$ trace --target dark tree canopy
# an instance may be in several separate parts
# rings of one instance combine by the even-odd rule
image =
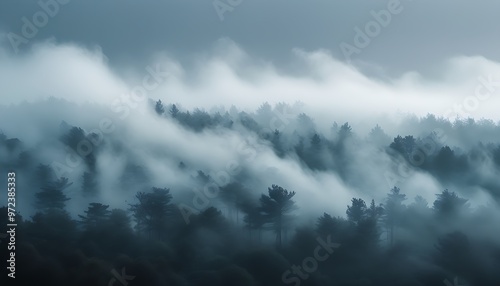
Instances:
[[[155,110],[158,115],[163,115],[165,111],[165,109],[163,105],[161,100],[158,100],[155,105]]]
[[[498,139],[499,124],[469,120],[452,122],[433,116],[418,119],[397,131],[414,131],[413,135],[389,137],[378,124],[368,135],[361,128],[354,133],[349,123],[334,125],[331,131],[323,132],[324,126],[295,106],[264,104],[255,112],[215,107],[209,111],[195,108],[189,110],[159,101],[150,101],[148,106],[155,122],[174,127],[154,131],[169,133],[141,149],[142,138],[129,138],[120,131],[109,132],[99,139],[97,126],[81,123],[89,130],[61,123],[59,130],[39,130],[47,138],[35,144],[8,137],[0,131],[0,168],[5,175],[12,167],[17,173],[19,209],[32,202],[35,207],[30,214],[17,213],[16,254],[20,285],[200,285],[204,286],[225,285],[271,286],[284,285],[326,286],[331,285],[388,285],[401,286],[444,285],[445,279],[458,285],[499,285],[500,257],[498,203],[500,199],[500,149]],[[220,149],[204,149],[207,154],[176,148],[162,140],[185,141],[202,138],[192,144],[209,144],[227,140],[228,157],[235,161],[219,162]],[[9,207],[0,205],[0,245],[8,245],[8,211]],[[81,143],[90,141],[93,151],[76,166],[68,163]],[[485,206],[470,206],[468,200],[491,197]],[[274,184],[267,188],[267,183],[283,180],[300,195]],[[433,197],[428,190],[436,185],[451,187]],[[383,179],[386,171],[395,175],[398,182],[385,185]],[[257,159],[273,165],[251,162],[252,153],[261,152]],[[423,164],[412,164],[415,154],[423,155]],[[167,182],[171,189],[152,187]],[[52,163],[46,154],[57,154]],[[7,246],[0,253],[8,258]],[[202,140],[210,136],[217,136],[217,140]],[[345,194],[357,193],[355,199]],[[288,172],[291,165],[297,172]]]
[[[174,208],[171,202],[172,196],[169,189],[165,188],[159,188],[153,187],[151,192],[148,193],[144,192],[139,192],[135,195],[139,203],[131,204],[130,207],[137,225],[135,226],[139,232],[149,236],[163,237],[165,229],[168,225],[170,220],[174,213]]]
[[[35,207],[40,210],[61,209],[61,210],[65,209],[66,203],[70,199],[62,192],[72,184],[68,182],[68,178],[60,178],[59,180],[41,188],[41,191],[35,194],[36,199],[35,203]]]
[[[366,204],[364,200],[360,198],[353,198],[351,202],[352,202],[352,206],[347,206],[347,210],[346,213],[349,220],[350,221],[356,224],[358,224],[364,219],[365,219],[367,212],[367,208]]]
[[[468,202],[467,204],[468,199],[461,198],[454,192],[445,189],[441,194],[436,194],[437,198],[433,204],[433,208],[439,217],[454,217],[462,212],[467,211],[469,207]]]
[[[261,211],[268,222],[272,224],[274,229],[276,233],[276,239],[277,247],[281,249],[282,243],[282,235],[283,227],[285,220],[285,216],[289,214],[293,211],[297,209],[295,202],[291,199],[295,196],[295,192],[291,192],[277,185],[272,185],[272,187],[268,189],[268,195],[262,195],[260,199],[261,205]]]
[[[94,228],[100,225],[101,225],[109,218],[110,212],[108,209],[110,205],[104,205],[100,203],[90,203],[88,208],[85,212],[85,215],[79,215],[81,222],[86,229]]]

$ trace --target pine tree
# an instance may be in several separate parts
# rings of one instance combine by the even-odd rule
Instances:
[[[262,195],[260,199],[261,205],[261,210],[267,222],[271,223],[276,233],[276,243],[279,250],[282,246],[282,233],[285,220],[285,216],[290,213],[297,208],[294,201],[292,199],[296,192],[291,192],[277,185],[272,185],[272,187],[268,189],[269,195]]]
[[[93,227],[96,227],[100,225],[108,219],[110,212],[108,209],[110,205],[104,205],[100,203],[90,203],[88,208],[85,212],[85,215],[79,215],[80,220],[81,218],[81,222],[87,230]]]
[[[390,245],[394,245],[394,237],[395,227],[399,225],[401,221],[401,217],[404,206],[402,203],[406,200],[406,195],[401,193],[399,188],[395,186],[391,189],[389,194],[387,196],[385,207],[385,214],[384,219],[386,224],[387,232],[389,236]]]
[[[155,109],[156,113],[161,116],[165,111],[164,107],[161,100],[159,100],[156,102]]]
[[[172,198],[169,188],[159,188],[153,187],[151,193],[139,192],[135,195],[139,202],[135,204],[131,204],[131,210],[137,224],[136,228],[139,233],[144,233],[148,236],[154,236],[161,239],[165,234],[168,226],[169,220],[173,215],[174,210],[173,206],[170,202]]]
[[[63,190],[70,186],[73,183],[68,183],[68,179],[63,177],[57,181],[47,186],[42,187],[40,192],[35,194],[36,199],[35,203],[35,207],[41,211],[45,211],[53,209],[65,210],[66,203],[69,199],[63,192]]]

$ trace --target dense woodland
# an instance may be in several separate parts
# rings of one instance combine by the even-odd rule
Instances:
[[[492,121],[457,120],[453,122],[430,115],[424,118],[407,120],[407,133],[390,136],[376,122],[368,136],[361,136],[347,123],[333,123],[329,133],[317,131],[313,117],[298,112],[291,124],[269,124],[275,113],[288,105],[263,105],[255,112],[232,110],[183,110],[179,105],[150,102],[150,110],[158,119],[173,122],[192,134],[234,132],[250,136],[271,150],[278,159],[296,161],[306,173],[335,173],[345,184],[366,194],[362,197],[355,196],[344,209],[321,209],[316,217],[309,217],[302,211],[316,207],[302,204],[297,197],[311,192],[277,181],[262,188],[251,172],[243,168],[222,183],[208,170],[178,156],[169,155],[178,171],[190,178],[190,188],[198,188],[208,199],[197,207],[193,204],[193,193],[181,184],[154,185],[149,167],[131,157],[113,180],[115,188],[123,192],[124,207],[113,208],[114,202],[106,200],[106,186],[98,163],[109,150],[127,156],[128,147],[120,143],[120,136],[113,134],[85,155],[76,175],[66,176],[49,161],[40,159],[38,145],[24,143],[22,138],[13,138],[8,134],[0,134],[0,159],[2,175],[15,170],[18,180],[18,201],[25,200],[30,206],[18,212],[17,282],[26,285],[240,285],[339,285],[429,286],[434,285],[500,285],[500,126]],[[409,197],[402,186],[408,172],[426,174],[445,187],[430,202],[421,196]],[[80,142],[93,139],[97,134],[63,121],[49,136],[47,141],[77,151]],[[355,159],[363,150],[389,159],[391,168],[377,173],[384,185],[372,187],[360,172],[365,162]],[[477,188],[487,194],[489,203],[473,205],[470,199]],[[1,208],[0,231],[5,234],[7,206]],[[6,247],[1,241],[2,274],[5,270]],[[82,201],[81,212],[67,206],[74,200]],[[386,190],[384,195],[370,195],[374,188]]]

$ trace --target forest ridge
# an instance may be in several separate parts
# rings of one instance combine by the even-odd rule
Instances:
[[[131,141],[127,129],[117,125],[115,131],[103,136],[85,127],[74,126],[64,121],[43,131],[41,138],[12,138],[8,133],[0,135],[1,170],[5,172],[14,170],[18,178],[20,212],[18,252],[20,280],[41,285],[109,285],[115,271],[124,271],[132,277],[128,285],[444,285],[443,281],[458,278],[468,285],[498,285],[500,261],[500,215],[498,203],[500,196],[500,153],[499,124],[490,121],[467,119],[453,122],[430,115],[421,119],[409,117],[399,127],[409,132],[389,136],[377,123],[366,136],[359,135],[349,123],[333,124],[328,132],[319,131],[313,118],[302,112],[299,106],[263,104],[255,113],[217,107],[209,112],[201,109],[183,110],[179,105],[150,100],[147,113],[152,118],[148,127],[158,133],[163,131],[156,126],[171,125],[184,133],[168,133],[166,139],[156,145],[140,145]],[[169,140],[179,143],[175,136],[183,136],[196,143],[213,149],[214,157],[206,159],[161,148]],[[215,167],[211,163],[219,153],[214,136],[228,139],[241,138],[233,154]],[[81,165],[70,166],[64,160],[68,154],[78,154]],[[332,187],[333,181],[349,191],[342,195],[339,190],[315,190],[319,186]],[[293,184],[294,170],[310,180],[303,185]],[[262,165],[251,165],[266,160],[276,167],[262,169]],[[441,187],[430,199],[428,189]],[[319,180],[316,186],[304,187],[313,180]],[[2,206],[1,211],[6,219],[7,208]],[[51,162],[44,153],[57,159]],[[282,118],[276,114],[294,114]],[[346,202],[344,194],[353,194]],[[158,170],[165,170],[166,180]]]

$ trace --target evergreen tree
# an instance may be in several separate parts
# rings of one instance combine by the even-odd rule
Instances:
[[[297,208],[294,201],[292,199],[296,192],[291,192],[277,185],[272,185],[272,187],[268,189],[269,195],[262,195],[260,199],[261,205],[261,210],[267,222],[271,223],[276,234],[276,243],[279,250],[282,246],[282,235],[283,227],[285,220],[285,216],[292,212]]]
[[[447,188],[440,194],[436,194],[437,198],[433,204],[433,208],[438,217],[443,218],[454,218],[462,212],[467,211],[469,207],[468,200],[460,197],[454,192],[450,192]]]
[[[57,181],[48,186],[42,187],[40,192],[36,193],[35,196],[36,197],[35,206],[38,210],[44,211],[52,209],[57,209],[64,210],[66,203],[69,199],[63,192],[63,190],[70,186],[73,183],[68,183],[68,179],[63,177]]]
[[[170,111],[169,111],[172,118],[177,118],[178,115],[180,111],[179,110],[175,104],[173,104],[170,109]]]
[[[247,203],[242,205],[242,211],[244,214],[243,220],[245,224],[245,226],[248,230],[250,238],[252,237],[252,231],[257,230],[258,234],[258,238],[259,242],[261,241],[261,237],[262,229],[266,221],[264,216],[261,212],[259,207]]]
[[[388,235],[389,236],[389,240],[391,247],[394,243],[394,237],[395,227],[399,225],[401,221],[401,218],[404,207],[403,203],[406,199],[406,195],[401,193],[399,188],[395,186],[390,191],[390,192],[387,196],[385,207],[385,213],[384,218]]]
[[[155,110],[157,114],[161,116],[162,115],[164,114],[165,110],[164,106],[163,105],[161,100],[158,100],[155,105]]]
[[[137,224],[136,227],[137,231],[151,237],[152,236],[159,238],[163,238],[169,225],[169,222],[173,215],[174,209],[172,204],[170,203],[172,196],[169,189],[165,188],[159,188],[153,187],[151,193],[139,192],[135,195],[138,203],[129,205]]]
[[[103,224],[108,218],[110,213],[108,209],[110,205],[104,205],[100,203],[90,203],[88,208],[85,212],[85,215],[79,215],[79,217],[85,229],[95,228],[96,227]]]
[[[357,226],[362,220],[366,218],[367,211],[367,207],[366,204],[363,199],[359,198],[354,198],[351,200],[352,204],[351,206],[347,206],[347,210],[346,213],[349,221],[353,222]]]

